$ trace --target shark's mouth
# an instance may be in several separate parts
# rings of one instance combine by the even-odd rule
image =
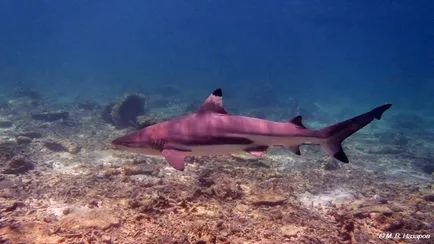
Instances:
[[[115,148],[122,148],[126,147],[135,148],[144,147],[148,144],[141,143],[139,142],[135,142],[130,140],[126,140],[125,138],[121,137],[122,138],[118,138],[112,141],[112,146]]]

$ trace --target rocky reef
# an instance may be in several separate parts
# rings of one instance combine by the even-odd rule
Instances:
[[[68,110],[55,104],[50,104],[50,111],[68,111],[69,117],[56,120],[37,120],[26,114],[28,107],[24,106],[16,113],[11,114],[9,109],[0,110],[1,121],[8,121],[0,129],[0,243],[389,243],[433,241],[424,239],[380,238],[383,233],[407,233],[413,235],[433,234],[434,204],[434,192],[431,175],[420,170],[421,165],[429,165],[425,160],[417,165],[416,161],[431,158],[430,134],[413,136],[409,133],[395,134],[386,128],[376,128],[362,131],[343,144],[350,158],[351,164],[337,163],[322,153],[317,147],[304,146],[301,158],[281,149],[272,149],[265,157],[258,159],[243,154],[188,158],[185,172],[175,171],[163,158],[118,151],[111,148],[110,141],[132,129],[129,125],[140,126],[140,121],[157,122],[162,118],[184,112],[190,103],[168,103],[160,109],[146,107],[146,99],[139,95],[127,95],[118,102],[106,107],[103,117],[99,112],[100,106],[71,104]],[[413,142],[407,144],[402,137]]]
[[[118,128],[124,128],[130,126],[138,127],[140,125],[137,119],[137,117],[145,113],[145,106],[146,96],[139,94],[130,94],[126,95],[116,103],[107,105],[104,109],[101,116],[102,116],[103,120],[110,124],[114,125]]]

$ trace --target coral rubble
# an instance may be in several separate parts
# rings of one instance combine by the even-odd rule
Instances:
[[[203,157],[188,157],[185,172],[174,171],[162,158],[112,150],[109,144],[110,140],[126,132],[130,124],[153,123],[170,114],[154,110],[155,118],[146,116],[145,100],[142,96],[130,95],[105,109],[103,118],[93,110],[97,108],[87,104],[69,112],[68,123],[63,122],[65,115],[43,114],[44,120],[36,120],[16,113],[7,118],[14,124],[11,128],[3,129],[0,139],[0,243],[396,243],[409,240],[399,239],[380,239],[380,233],[430,234],[433,230],[434,208],[432,178],[414,168],[414,161],[429,158],[429,138],[412,138],[420,143],[414,156],[401,145],[410,144],[399,138],[403,135],[385,134],[379,130],[372,134],[362,133],[345,145],[352,162],[348,164],[338,164],[313,147],[302,147],[302,157],[293,155],[281,149],[273,149],[263,158],[253,158],[241,154]],[[179,106],[179,112],[184,111],[185,107]]]

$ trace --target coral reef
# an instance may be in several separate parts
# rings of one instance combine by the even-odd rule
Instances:
[[[0,137],[0,243],[394,243],[417,241],[399,238],[381,239],[380,233],[404,233],[425,235],[433,232],[434,206],[434,194],[431,175],[422,173],[418,167],[432,164],[432,161],[415,162],[432,159],[431,138],[429,134],[412,137],[408,134],[402,135],[413,143],[403,143],[398,134],[379,128],[358,134],[343,145],[351,160],[351,164],[338,164],[315,147],[302,146],[302,158],[278,148],[270,150],[266,156],[258,159],[243,154],[188,158],[186,170],[182,172],[173,170],[163,158],[112,150],[109,141],[131,129],[127,127],[132,120],[137,124],[154,122],[183,112],[186,104],[173,104],[161,110],[153,109],[152,116],[146,114],[142,97],[126,98],[106,109],[106,116],[114,126],[106,123],[94,109],[85,107],[71,111],[68,120],[41,121],[20,115],[29,109],[23,106],[19,113],[0,112],[13,126],[2,130]],[[127,108],[133,108],[133,113],[126,112]]]

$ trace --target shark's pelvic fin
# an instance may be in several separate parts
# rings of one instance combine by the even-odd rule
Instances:
[[[251,148],[244,150],[246,152],[256,157],[261,157],[265,155],[268,149],[268,146],[256,146],[258,147]]]
[[[367,125],[375,119],[381,119],[382,114],[392,106],[391,104],[385,104],[374,109],[368,112],[347,120],[330,126],[323,129],[319,130],[319,136],[325,139],[325,142],[321,144],[324,149],[332,156],[336,159],[347,164],[349,161],[342,148],[341,143],[348,137]]]
[[[264,156],[266,152],[262,151],[248,151],[248,153],[256,157],[262,157]]]
[[[162,154],[169,163],[176,169],[182,171],[184,170],[185,163],[184,161],[185,157],[185,153],[184,152],[173,149],[163,149],[161,152]]]
[[[223,106],[222,89],[218,88],[212,92],[204,102],[200,108],[198,112],[200,113],[213,112],[218,113],[227,114]]]

